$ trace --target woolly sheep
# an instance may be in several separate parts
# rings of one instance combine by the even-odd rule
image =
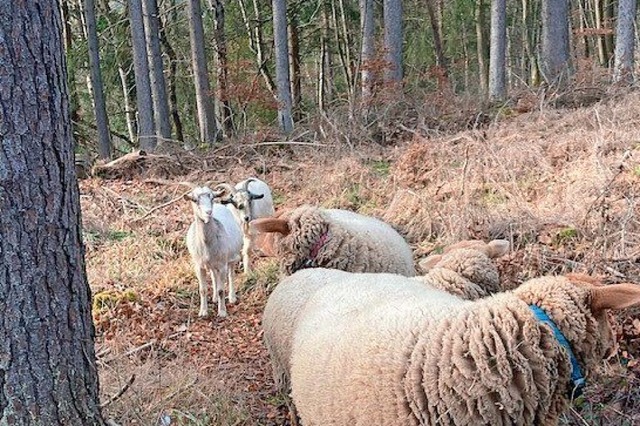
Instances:
[[[444,249],[444,255],[434,255],[429,257],[422,267],[431,268],[426,275],[410,278],[469,300],[477,299],[498,291],[499,285],[497,269],[490,259],[506,253],[509,248],[509,242],[502,240],[495,240],[488,243],[473,241],[463,241]],[[307,301],[316,290],[330,282],[331,276],[314,275],[312,280],[308,279],[308,275],[301,272],[287,278],[277,286],[269,298],[264,311],[262,322],[264,333],[264,342],[270,355],[274,380],[279,391],[288,392],[290,385],[290,362],[293,334],[301,311]]]
[[[432,255],[420,261],[419,265],[426,274],[415,279],[468,300],[473,300],[487,296],[501,290],[500,281],[498,271],[492,260],[507,253],[510,246],[507,240],[494,240],[488,243],[480,240],[465,240],[449,246],[445,248],[443,254]]]
[[[227,195],[226,198],[221,199],[221,203],[226,204],[233,214],[243,233],[242,259],[244,274],[249,273],[251,269],[250,262],[250,251],[254,247],[255,237],[255,231],[248,225],[252,220],[265,217],[269,217],[274,215],[274,208],[271,190],[266,182],[252,177],[238,183],[234,188],[227,184],[220,184],[215,188],[224,190]]]
[[[229,284],[229,303],[236,303],[236,295],[233,283],[234,264],[239,261],[239,255],[242,245],[242,233],[230,210],[224,206],[213,201],[221,193],[215,193],[207,186],[194,188],[190,193],[185,195],[185,199],[191,202],[195,218],[189,228],[186,239],[187,248],[192,258],[199,284],[200,306],[199,316],[204,317],[208,316],[207,295],[207,272],[211,276],[213,292],[218,304],[218,316],[224,318],[227,314],[225,300],[225,280]]]
[[[530,280],[514,290],[474,301],[468,301],[401,276],[386,274],[354,274],[335,270],[315,269],[298,272],[280,284],[283,292],[290,286],[305,285],[311,295],[299,313],[292,346],[291,369],[292,397],[304,425],[373,425],[386,426],[445,425],[555,425],[568,402],[572,371],[581,368],[588,374],[612,345],[614,338],[608,323],[607,309],[621,309],[640,304],[640,286],[629,284],[600,286],[592,278],[577,276],[545,277]],[[532,305],[540,308],[567,339],[567,349],[562,345],[548,324],[536,318]],[[572,366],[570,352],[575,357],[576,367]]]
[[[415,276],[415,271],[411,249],[402,236],[386,223],[374,218],[358,214],[350,211],[334,209],[326,209],[310,206],[302,206],[282,217],[274,217],[255,220],[251,224],[258,232],[274,232],[282,235],[277,240],[282,269],[288,275],[300,269],[318,267],[333,268],[353,272],[384,272],[395,273],[406,276]]]

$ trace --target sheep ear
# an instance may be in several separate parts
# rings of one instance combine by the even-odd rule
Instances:
[[[509,242],[505,240],[498,239],[492,241],[487,244],[487,249],[486,251],[489,258],[497,258],[509,252],[510,246]]]
[[[640,286],[635,284],[625,283],[623,284],[618,284],[592,288],[591,291],[592,295],[591,308],[593,312],[605,309],[619,310],[638,305],[640,305]]]
[[[251,226],[259,232],[275,232],[279,233],[283,235],[287,235],[290,233],[290,229],[289,225],[287,221],[283,219],[270,217],[264,218],[256,219],[251,222]]]
[[[438,262],[442,259],[442,255],[438,254],[437,254],[426,257],[419,262],[419,265],[425,272],[430,270],[436,266]]]

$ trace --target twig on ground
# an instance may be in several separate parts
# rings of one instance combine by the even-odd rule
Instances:
[[[155,344],[157,341],[156,339],[152,339],[152,340],[142,345],[132,349],[122,354],[113,357],[107,360],[101,361],[107,364],[108,364],[116,360],[127,357]]]
[[[573,407],[570,407],[570,411],[581,421],[583,425],[587,426],[591,426]]]
[[[143,220],[148,217],[153,213],[156,211],[169,206],[181,200],[183,200],[185,195],[189,194],[190,190],[185,192],[178,197],[171,200],[153,208],[148,211],[142,216],[131,221],[131,223],[135,223],[139,221]]]
[[[122,396],[129,388],[133,383],[135,380],[135,374],[132,374],[128,380],[122,388],[107,401],[101,404],[100,403],[100,408],[104,408],[114,402]]]

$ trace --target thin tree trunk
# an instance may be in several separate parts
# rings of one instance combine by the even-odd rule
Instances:
[[[87,25],[88,45],[90,69],[90,78],[94,107],[97,130],[98,145],[100,158],[108,160],[111,156],[111,143],[104,93],[100,64],[99,48],[96,24],[95,5],[94,0],[84,0],[84,8],[85,20]]]
[[[200,140],[207,144],[211,144],[215,143],[218,137],[210,88],[204,42],[204,33],[200,0],[188,0],[188,5],[190,24],[190,37],[192,60],[192,66],[195,86],[198,121],[200,133]]]
[[[289,21],[288,26],[289,59],[290,73],[292,102],[293,116],[294,120],[299,120],[301,117],[301,102],[302,98],[301,89],[300,60],[300,53],[298,29],[298,21],[295,13],[293,13]]]
[[[491,7],[491,39],[490,54],[489,77],[489,96],[492,101],[502,100],[506,95],[506,80],[505,76],[506,66],[506,45],[507,41],[506,20],[506,0],[492,0]]]
[[[634,56],[635,46],[634,27],[636,12],[637,0],[620,0],[618,7],[618,11],[616,33],[616,44],[613,80],[615,83],[629,85],[633,84],[634,80],[633,70],[634,68]]]
[[[375,74],[374,66],[375,62],[375,33],[374,4],[374,0],[359,0],[360,11],[361,31],[361,57],[360,61],[361,75],[361,104],[365,117],[374,96]]]
[[[614,39],[612,27],[612,23],[614,18],[614,5],[613,0],[604,0],[604,5],[603,18],[604,16],[603,26],[607,32],[605,35],[605,47],[607,54],[608,60],[607,67],[614,53]]]
[[[522,0],[522,17],[523,41],[528,59],[529,75],[529,83],[533,86],[538,86],[540,83],[540,75],[537,56],[535,52],[536,50],[539,29],[538,12],[535,7],[535,2],[538,0]]]
[[[67,79],[61,35],[61,20],[58,2],[23,1],[5,2],[0,10],[0,110],[2,114],[0,129],[0,259],[0,373],[0,425],[38,425],[101,426],[106,424],[100,412],[98,378],[94,345],[95,334],[91,313],[91,295],[86,276],[81,231],[79,193],[74,164],[74,147],[69,112]]]
[[[164,68],[160,46],[159,33],[159,22],[157,0],[143,0],[143,6],[146,35],[151,82],[152,96],[153,100],[156,134],[160,136],[163,140],[171,140],[171,126],[169,116],[169,110],[164,72]]]
[[[485,33],[487,27],[486,23],[484,5],[484,0],[477,0],[475,11],[476,41],[478,64],[478,68],[481,91],[484,94],[488,93],[488,86],[489,64],[487,60],[490,50],[487,44]]]
[[[184,142],[183,128],[179,112],[177,97],[177,85],[176,81],[177,77],[177,67],[178,61],[176,53],[169,41],[166,32],[167,25],[164,24],[160,21],[162,25],[160,29],[160,40],[163,45],[167,55],[169,64],[168,76],[169,104],[170,112],[174,126],[177,140],[181,142]],[[170,16],[172,22],[176,22],[176,16],[175,1],[172,1]]]
[[[70,52],[73,47],[73,32],[71,24],[71,18],[69,6],[69,0],[64,0],[60,2],[63,25],[63,37],[65,49],[67,56],[67,66],[70,101],[71,117],[72,123],[76,123],[80,121],[79,111],[80,103],[78,93],[76,86],[75,63],[70,60]]]
[[[138,137],[140,148],[149,151],[153,151],[157,145],[157,141],[155,136],[154,113],[149,74],[150,73],[147,56],[146,41],[141,0],[129,0],[129,10],[132,39],[133,54],[136,85],[137,111],[138,119]]]
[[[222,132],[225,137],[231,137],[234,132],[233,114],[228,92],[228,75],[227,48],[225,28],[225,6],[223,0],[210,0],[210,7],[214,13],[214,41],[216,53],[215,57],[216,73],[216,94],[218,109],[217,115],[221,124]]]
[[[598,59],[601,66],[607,66],[609,58],[608,57],[604,32],[604,0],[595,0],[595,17],[596,29],[598,30],[597,39],[597,43]]]
[[[403,75],[402,45],[403,37],[403,26],[402,17],[403,13],[401,0],[383,0],[384,14],[384,34],[385,56],[386,63],[384,77],[385,83],[394,85],[398,84],[402,81]]]
[[[127,74],[122,67],[119,66],[118,69],[121,85],[122,86],[124,105],[126,122],[129,135],[129,137],[132,142],[136,140],[137,130],[135,118],[135,111],[132,106],[129,93],[129,88]]]
[[[273,0],[273,19],[274,37],[276,68],[276,76],[278,95],[278,120],[281,130],[288,136],[293,130],[292,105],[290,87],[289,64],[289,60],[287,36],[287,7],[286,0]]]
[[[589,38],[586,33],[587,25],[588,27],[586,13],[584,5],[587,0],[577,0],[579,11],[579,29],[581,36],[583,47],[584,57],[586,58],[590,57],[590,53]]]
[[[318,88],[318,101],[320,110],[322,111],[326,110],[328,102],[330,102],[332,98],[332,83],[333,79],[332,68],[333,64],[330,43],[330,21],[327,0],[324,0],[322,10],[322,23],[321,40],[320,44],[321,48],[320,54],[321,58]]]
[[[444,49],[441,28],[439,21],[439,16],[436,10],[435,0],[427,0],[426,4],[433,36],[436,65],[439,67],[443,77],[448,83],[449,76],[448,61],[444,53]]]
[[[343,73],[345,82],[347,87],[347,92],[350,105],[353,105],[353,79],[350,59],[348,51],[345,47],[345,39],[348,39],[348,35],[341,36],[341,32],[340,28],[344,29],[340,22],[338,15],[338,8],[336,8],[335,0],[332,0],[331,6],[332,8],[332,18],[334,26],[334,31],[335,45],[338,51],[338,55]]]

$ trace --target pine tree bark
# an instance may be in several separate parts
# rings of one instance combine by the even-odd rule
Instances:
[[[86,277],[80,223],[79,192],[75,173],[64,54],[61,38],[61,20],[57,2],[26,1],[5,3],[0,10],[0,140],[0,270],[0,401],[0,425],[22,426],[30,425],[101,426],[105,424],[100,412],[98,375],[96,369],[90,291]]]
[[[635,35],[634,27],[636,12],[637,0],[619,0],[616,33],[616,40],[614,68],[614,74],[613,78],[615,83],[630,85],[634,83],[634,77],[633,73],[634,65]]]
[[[131,31],[136,89],[137,110],[138,118],[138,137],[140,148],[149,151],[153,151],[157,145],[157,140],[155,135],[154,112],[151,90],[150,77],[150,72],[148,63],[145,30],[143,22],[143,13],[141,0],[129,0],[129,7],[130,27]]]
[[[386,63],[384,77],[385,83],[394,85],[400,83],[403,77],[402,43],[403,41],[403,24],[402,19],[403,13],[401,0],[383,0],[385,57]]]
[[[365,116],[374,97],[375,73],[374,67],[375,55],[375,33],[374,4],[374,0],[359,0],[361,33],[361,56],[360,60],[361,76],[361,105]]]
[[[214,111],[214,103],[211,94],[205,50],[204,41],[204,32],[202,18],[202,13],[200,0],[187,0],[188,5],[190,24],[190,37],[192,61],[192,66],[194,78],[199,129],[201,141],[207,144],[212,144],[216,142],[218,137]]]
[[[506,0],[492,0],[491,7],[491,34],[489,76],[489,96],[492,101],[502,100],[506,95],[506,46],[507,42],[506,19]]]
[[[273,18],[274,36],[277,90],[278,96],[278,119],[281,130],[288,135],[293,131],[292,104],[290,85],[288,44],[287,39],[287,7],[286,0],[273,0]]]
[[[569,47],[569,0],[542,0],[541,15],[542,24],[541,45],[541,70],[546,83],[553,86],[562,86],[566,84],[572,74]]]
[[[99,154],[100,158],[108,160],[111,156],[111,144],[102,77],[100,66],[100,62],[98,38],[96,24],[95,4],[94,0],[84,0],[84,11],[85,17],[89,55],[91,91],[93,98],[94,107],[97,131]]]
[[[169,118],[169,109],[167,95],[166,84],[164,76],[164,68],[160,46],[158,7],[156,0],[143,0],[143,6],[145,30],[149,66],[150,70],[150,80],[153,104],[154,108],[154,117],[156,133],[163,140],[171,140],[171,126]]]

